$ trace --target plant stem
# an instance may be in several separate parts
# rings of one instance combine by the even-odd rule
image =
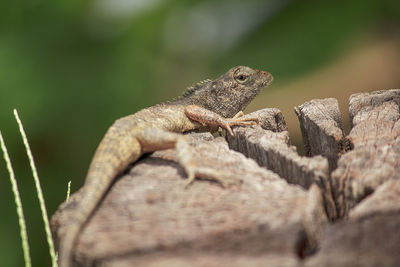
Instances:
[[[6,163],[8,172],[9,172],[11,185],[12,185],[12,189],[17,210],[18,220],[20,228],[20,234],[21,238],[25,264],[26,267],[31,267],[31,259],[27,232],[25,219],[22,206],[22,203],[19,192],[17,182],[8,152],[7,148],[2,135],[0,131],[0,140],[1,148],[3,152],[4,159]]]
[[[52,237],[49,224],[48,216],[43,195],[38,175],[31,150],[28,141],[21,121],[19,117],[16,109],[14,109],[14,114],[17,121],[26,150],[28,156],[34,179],[40,206],[45,227],[45,230],[49,247],[50,254],[52,262],[52,266],[55,267],[57,266],[57,259],[55,251]]]

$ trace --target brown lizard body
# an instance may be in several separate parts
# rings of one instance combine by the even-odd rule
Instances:
[[[231,126],[238,125],[248,126],[253,124],[257,120],[253,118],[242,118],[242,111],[255,96],[273,80],[272,75],[267,72],[252,69],[248,67],[237,66],[215,80],[200,83],[189,89],[183,96],[171,101],[141,110],[136,113],[117,120],[109,129],[97,149],[89,168],[79,205],[70,223],[67,227],[66,233],[60,244],[60,250],[59,265],[62,267],[71,266],[73,251],[79,233],[102,199],[116,177],[124,171],[128,165],[134,162],[145,153],[171,148],[176,148],[178,160],[188,175],[187,184],[191,183],[197,176],[212,176],[207,178],[218,180],[218,174],[195,165],[192,159],[190,147],[182,133],[191,130],[202,128],[214,129],[219,126],[224,128],[232,135]]]

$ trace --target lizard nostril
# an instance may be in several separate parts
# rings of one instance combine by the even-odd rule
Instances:
[[[267,75],[268,73],[264,71],[256,69],[255,70],[256,72],[261,74],[262,75]]]

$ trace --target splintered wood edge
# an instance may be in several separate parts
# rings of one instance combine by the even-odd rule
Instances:
[[[338,211],[338,217],[344,217],[364,199],[374,192],[380,185],[388,180],[398,177],[400,171],[396,164],[400,158],[399,151],[394,147],[399,147],[399,141],[398,137],[400,133],[399,129],[400,125],[399,121],[400,89],[393,89],[391,90],[379,91],[355,94],[350,97],[349,106],[352,129],[347,137],[354,146],[352,150],[342,156],[338,162],[338,167],[332,174],[333,191]]]
[[[304,145],[307,157],[308,156],[322,155],[328,159],[330,172],[336,168],[338,159],[345,151],[349,149],[348,141],[344,136],[340,111],[337,100],[333,98],[327,98],[325,99],[315,99],[307,102],[295,108],[295,112],[298,117],[303,138]]]
[[[374,190],[371,186],[371,182],[376,187],[380,185],[385,180],[372,182],[371,180],[367,186],[362,175],[356,179],[353,175],[367,170],[357,169],[358,164],[350,165],[355,161],[363,161],[362,158],[370,158],[373,153],[368,152],[367,143],[375,143],[376,147],[369,148],[375,150],[387,142],[391,143],[395,134],[391,133],[381,132],[375,135],[370,133],[368,129],[371,125],[375,124],[383,131],[388,128],[384,120],[392,117],[394,121],[397,114],[388,114],[391,112],[398,112],[394,105],[400,106],[400,89],[394,89],[392,90],[385,90],[366,93],[361,93],[350,95],[349,107],[352,130],[348,136],[344,136],[341,124],[340,113],[337,100],[332,98],[324,99],[314,99],[294,108],[299,120],[307,155],[312,156],[320,154],[328,158],[330,170],[332,177],[328,177],[326,186],[331,187],[326,191],[332,193],[332,207],[336,206],[336,212],[333,208],[328,215],[331,219],[336,219],[347,215],[350,210],[354,206]],[[377,116],[377,112],[382,109],[385,114],[384,116]],[[357,152],[351,151],[356,147]],[[381,106],[386,105],[383,110]],[[384,168],[383,161],[381,168]]]
[[[276,128],[278,127],[269,128],[264,125],[247,128],[234,128],[235,137],[227,136],[227,140],[230,148],[240,152],[250,158],[254,159],[259,165],[271,170],[290,183],[300,185],[307,189],[314,183],[318,185],[322,192],[323,203],[327,216],[331,219],[336,217],[336,209],[332,194],[329,173],[328,162],[326,158],[319,156],[311,157],[303,157],[299,156],[294,147],[290,146],[289,134],[285,128]],[[246,115],[250,117],[258,117],[260,121],[273,121],[276,117],[280,120],[284,120],[279,110],[273,108],[273,112],[266,109]],[[277,123],[276,125],[286,125],[283,123]]]
[[[259,126],[263,129],[268,130],[275,132],[279,132],[286,131],[288,130],[284,117],[282,113],[279,109],[275,108],[266,108],[251,113],[244,116],[247,117],[253,117],[258,118],[259,122]]]

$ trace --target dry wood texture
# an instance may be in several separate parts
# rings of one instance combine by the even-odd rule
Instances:
[[[306,145],[311,144],[315,149],[308,149],[310,155],[320,154],[326,156],[330,162],[331,170],[330,183],[332,191],[331,195],[335,201],[336,211],[328,210],[328,217],[334,220],[343,219],[339,222],[326,226],[320,239],[318,252],[305,260],[304,266],[400,266],[400,137],[400,123],[399,118],[400,90],[386,90],[369,93],[354,94],[350,98],[350,108],[351,130],[348,136],[341,135],[340,121],[336,115],[339,111],[334,99],[313,100],[304,104],[297,109],[297,113],[302,124],[303,136]],[[320,134],[319,139],[314,135],[318,130]]]
[[[334,194],[337,201],[338,215],[345,216],[350,210],[353,207],[364,198],[376,190],[377,187],[387,180],[400,178],[400,115],[399,111],[400,97],[400,90],[389,90],[370,93],[355,94],[350,97],[350,115],[352,127],[348,137],[351,142],[354,149],[343,155],[338,162],[338,167],[332,175],[332,180],[334,184]]]
[[[330,172],[337,167],[337,161],[339,157],[344,151],[348,150],[348,141],[344,137],[342,126],[341,114],[339,108],[337,100],[333,98],[329,98],[327,99],[316,99],[305,103],[299,107],[295,107],[295,111],[300,121],[300,125],[302,132],[305,151],[307,156],[318,155],[322,155],[328,159]]]
[[[235,137],[215,137],[207,133],[192,133],[187,135],[192,144],[197,164],[219,170],[226,181],[226,186],[209,180],[198,180],[188,188],[184,189],[185,173],[176,161],[174,150],[159,151],[143,158],[118,179],[84,229],[79,238],[75,253],[75,264],[81,266],[297,266],[400,266],[400,125],[399,118],[400,90],[388,90],[364,94],[358,94],[350,96],[350,109],[352,128],[348,136],[343,133],[339,109],[336,99],[313,100],[296,108],[302,130],[307,157],[299,156],[291,145],[283,116],[278,109],[264,109],[248,115],[259,118],[261,124],[248,128],[238,127],[234,129]],[[67,225],[76,206],[79,202],[79,191],[72,196],[69,203],[63,204],[51,219],[55,240],[62,239]]]

